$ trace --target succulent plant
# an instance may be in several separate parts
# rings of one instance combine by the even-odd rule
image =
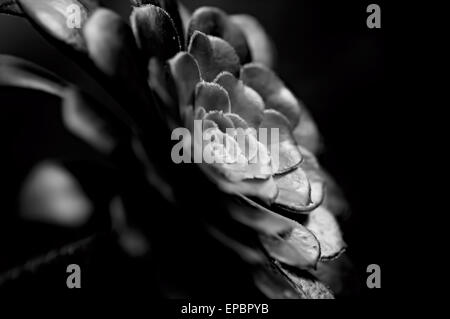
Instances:
[[[129,256],[150,256],[150,263],[169,263],[174,246],[162,239],[162,227],[176,244],[184,241],[187,233],[197,231],[200,245],[185,247],[205,261],[212,249],[205,241],[214,242],[230,254],[220,262],[240,265],[230,267],[268,298],[333,298],[329,285],[338,287],[340,273],[329,262],[340,257],[346,248],[337,219],[347,208],[338,186],[319,164],[316,155],[321,146],[318,130],[308,110],[272,69],[275,62],[275,51],[267,34],[254,18],[246,15],[228,15],[218,8],[202,7],[191,14],[174,0],[132,1],[131,27],[112,11],[102,7],[94,0],[17,0],[0,2],[0,11],[25,17],[48,39],[87,71],[103,87],[105,99],[100,101],[80,88],[31,63],[16,57],[0,56],[0,86],[43,91],[60,99],[63,122],[68,130],[91,146],[113,167],[120,185],[108,199],[114,238]],[[84,211],[89,204],[77,190],[76,183],[57,165],[48,164],[38,168],[35,178],[26,187],[34,196],[24,196],[23,201],[49,203],[41,211],[52,212],[51,220]],[[196,163],[174,163],[171,157],[174,147],[170,132],[183,126],[195,135],[195,119],[208,138],[187,140],[182,156]],[[166,296],[192,296],[191,281],[183,282],[171,278],[169,283],[158,279]],[[77,5],[80,10],[81,28],[69,28],[66,23],[69,5]],[[194,161],[196,146],[210,151],[213,162]],[[278,139],[257,140],[257,130],[263,128],[278,132]],[[56,188],[45,182],[49,174],[63,180]],[[199,260],[195,261],[199,270],[207,266]],[[233,282],[236,291],[245,283]],[[67,185],[65,193],[60,185]]]

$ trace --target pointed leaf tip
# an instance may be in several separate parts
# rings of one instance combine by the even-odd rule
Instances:
[[[188,51],[194,56],[198,63],[202,78],[208,82],[213,82],[217,75],[226,70],[236,76],[239,74],[240,66],[239,58],[233,48],[225,41],[219,38],[211,36],[208,36],[196,30],[191,38]]]
[[[180,40],[174,23],[168,13],[161,8],[153,5],[147,5],[140,7],[135,7],[133,10],[130,18],[133,31],[139,46],[145,55],[146,59],[150,59],[151,57],[155,56],[164,61],[173,57],[182,49]]]
[[[193,105],[194,96],[197,84],[201,81],[199,68],[197,63],[191,54],[185,52],[181,52],[168,61],[173,78],[176,86],[178,98],[180,109],[183,109],[192,105]]]
[[[229,113],[231,109],[231,105],[229,96],[227,91],[222,87],[215,83],[201,82],[196,85],[195,102],[195,108],[199,107],[203,107],[207,112],[212,111],[221,111],[224,113]]]
[[[345,250],[346,245],[344,241],[338,224],[334,216],[325,208],[321,206],[312,211],[309,216],[305,226],[316,235],[321,247],[321,260],[328,260],[336,258]]]
[[[98,5],[97,1],[89,0],[17,0],[21,8],[26,16],[45,33],[49,35],[54,39],[71,47],[79,51],[84,51],[86,46],[85,42],[82,35],[82,30],[90,15]]]
[[[293,221],[294,226],[292,230],[280,236],[261,236],[261,238],[263,245],[271,256],[282,263],[287,265],[296,267],[300,269],[308,269],[315,268],[320,255],[320,245],[315,236],[310,231],[300,224]]]
[[[248,15],[242,14],[237,15],[232,15],[230,18],[232,22],[240,27],[244,34],[247,40],[248,45],[250,50],[253,62],[260,63],[270,68],[274,68],[275,65],[276,53],[275,47],[267,33],[258,21],[253,17]]]
[[[275,72],[264,66],[256,63],[253,63],[243,66],[240,76],[241,80],[260,94],[264,101],[267,108],[277,110],[288,118],[291,124],[291,128],[295,128],[300,119],[301,107],[298,100],[275,73]]]
[[[241,117],[253,128],[258,128],[263,119],[264,102],[257,92],[245,85],[231,73],[227,72],[221,72],[214,81],[226,89],[229,94],[231,102],[231,111],[237,114]]]
[[[264,117],[262,122],[259,127],[267,129],[267,137],[265,143],[267,147],[271,152],[274,167],[276,174],[284,174],[297,168],[300,164],[302,160],[302,156],[292,135],[289,120],[284,115],[277,111],[272,109],[268,109],[263,112]],[[272,130],[278,130],[278,137],[277,139],[276,132]]]
[[[240,59],[241,63],[247,63],[251,61],[251,54],[244,33],[239,26],[235,24],[223,10],[213,7],[200,7],[192,14],[187,31],[187,38],[190,39],[196,30],[209,35],[214,36],[222,39],[229,43],[235,50]]]
[[[182,10],[181,5],[177,0],[130,0],[135,7],[139,7],[149,5],[153,5],[158,7],[162,9],[167,12],[173,22],[180,40],[183,50],[184,48],[184,29],[180,11]]]

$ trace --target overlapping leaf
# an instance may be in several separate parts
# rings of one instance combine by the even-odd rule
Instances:
[[[321,246],[321,254],[320,258],[323,260],[327,260],[337,258],[344,250],[346,246],[345,242],[343,240],[339,226],[334,216],[324,207],[319,207],[311,212],[305,225],[309,230],[315,234]]]
[[[214,7],[201,7],[194,12],[191,16],[187,32],[187,38],[190,39],[194,35],[195,31],[198,31],[211,36],[222,38],[232,46],[236,51],[241,63],[246,63],[251,61],[251,53],[247,43],[247,40],[242,29],[232,21],[224,11]]]

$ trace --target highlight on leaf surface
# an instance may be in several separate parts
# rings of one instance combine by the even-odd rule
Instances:
[[[6,55],[0,55],[0,86],[9,86],[42,91],[53,95],[60,96],[65,88],[68,84],[62,79],[43,68],[31,62],[17,57]]]
[[[267,108],[276,110],[283,114],[290,122],[292,128],[296,127],[300,119],[301,110],[300,105],[297,99],[274,72],[268,68],[260,64],[254,63],[243,65],[240,75],[241,80],[260,94],[264,101]]]
[[[308,273],[296,271],[295,269],[288,269],[288,267],[281,267],[284,274],[294,283],[296,287],[301,293],[304,299],[334,299],[334,295],[328,287],[317,279],[309,275]]]
[[[289,120],[282,114],[275,110],[270,109],[263,112],[263,120],[259,127],[267,129],[267,148],[273,149],[274,142],[276,147],[275,151],[279,154],[274,159],[275,161],[274,166],[276,169],[276,174],[283,174],[293,170],[301,164],[302,156],[292,135]],[[278,139],[272,137],[272,129],[278,129]]]
[[[243,32],[247,40],[248,45],[250,50],[253,62],[260,63],[270,68],[274,68],[275,64],[276,52],[275,48],[270,38],[267,33],[257,19],[249,15],[243,14],[238,14],[236,15],[231,15],[230,17],[231,21],[238,25]]]
[[[180,11],[182,10],[182,5],[176,0],[131,0],[132,4],[136,7],[151,5],[157,6],[167,12],[171,19],[172,19],[178,35],[182,48],[184,48],[184,30],[183,23],[181,17]]]
[[[221,38],[230,44],[236,51],[241,63],[247,63],[251,61],[251,53],[248,46],[246,38],[242,29],[230,19],[228,15],[223,10],[213,7],[201,7],[194,11],[190,19],[190,20],[187,32],[187,39],[191,38],[195,31],[199,31],[205,34]]]
[[[127,24],[123,21],[119,15],[107,9],[97,9],[87,22],[83,30],[83,34],[86,41],[89,56],[99,69],[109,76],[114,77],[121,77],[126,78],[132,76],[137,76],[140,72],[137,71],[137,64],[138,52],[134,37],[131,30]]]
[[[228,114],[231,110],[231,106],[230,99],[228,93],[224,88],[217,84],[212,82],[213,83],[203,82],[198,83],[196,87],[195,100],[195,108],[202,107],[208,112],[211,111],[221,111]]]
[[[327,260],[337,258],[345,249],[346,245],[344,241],[338,224],[335,218],[327,209],[321,206],[314,210],[309,214],[307,222],[305,225],[309,230],[315,234],[321,246],[321,260]]]
[[[260,236],[263,245],[269,254],[271,256],[282,263],[288,265],[303,269],[315,268],[320,256],[320,245],[315,236],[310,231],[300,224],[296,223],[292,230],[284,234],[273,236]]]
[[[306,108],[302,107],[302,111],[299,122],[293,131],[293,135],[296,141],[304,147],[314,154],[319,154],[323,147],[323,142],[319,130],[312,117],[310,113]]]
[[[158,127],[163,130],[165,124],[161,121],[150,126],[143,123],[151,116],[160,117],[156,107],[152,107],[155,103],[150,90],[147,76],[148,66],[140,57],[139,51],[132,30],[119,15],[110,10],[101,8],[96,10],[89,19],[83,29],[83,33],[87,46],[87,55],[95,70],[93,74],[101,79],[101,83],[116,100],[126,114],[135,124],[139,130],[152,131]]]
[[[227,172],[215,166],[204,164],[200,164],[200,167],[207,176],[223,191],[229,194],[236,195],[243,195],[269,206],[274,201],[278,193],[278,188],[273,178],[263,179],[237,180],[229,179],[232,177],[227,176]]]
[[[311,186],[305,172],[300,168],[283,175],[279,175],[275,177],[275,180],[279,189],[279,193],[275,201],[275,204],[291,212],[300,213],[309,213],[311,204]]]
[[[111,154],[121,141],[131,135],[131,131],[121,122],[110,113],[101,105],[87,95],[75,88],[67,88],[64,92],[62,115],[65,126],[74,134],[98,150],[105,154]]]
[[[17,0],[26,17],[34,24],[54,39],[71,47],[79,51],[84,51],[86,46],[82,33],[82,29],[92,12],[96,9],[98,5],[97,1],[85,0]],[[72,21],[73,12],[77,12],[76,17],[80,21]],[[75,11],[68,10],[73,7]]]
[[[197,62],[193,57],[193,56],[186,52],[181,52],[168,61],[170,69],[176,85],[178,98],[180,106],[180,108],[184,108],[190,105],[193,105],[193,99],[195,91],[197,84],[201,81],[200,73]]]
[[[233,218],[242,223],[254,229],[260,233],[266,235],[277,235],[291,232],[296,225],[291,220],[268,209],[245,196],[241,195],[237,195],[230,203],[231,207],[230,212]]]
[[[22,217],[29,220],[68,227],[78,227],[86,223],[93,211],[93,206],[74,176],[60,165],[54,162],[43,162],[34,167],[25,181],[20,196],[20,209]]]
[[[259,94],[249,87],[244,85],[242,81],[238,80],[234,75],[228,72],[221,72],[214,81],[216,83],[223,87],[229,94],[231,102],[231,111],[239,116],[248,123],[251,127],[258,128],[263,119],[263,111],[265,106],[263,101]]]
[[[188,51],[197,60],[202,78],[208,82],[213,82],[217,75],[226,70],[236,76],[239,74],[240,66],[240,60],[232,46],[222,39],[215,37],[206,35],[198,31],[195,31],[191,38]]]

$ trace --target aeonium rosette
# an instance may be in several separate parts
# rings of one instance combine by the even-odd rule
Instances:
[[[226,223],[218,223],[219,216],[207,227],[213,237],[235,250],[242,259],[252,265],[256,285],[269,297],[290,297],[311,298],[332,297],[331,293],[314,276],[329,282],[329,276],[338,276],[323,263],[339,256],[345,247],[335,216],[341,214],[345,206],[336,184],[320,167],[314,154],[318,150],[320,141],[317,129],[307,110],[271,68],[274,63],[274,49],[266,33],[254,18],[244,15],[229,16],[217,8],[203,7],[191,14],[175,1],[153,0],[132,1],[134,7],[131,17],[131,28],[112,11],[102,8],[94,0],[15,0],[1,7],[6,12],[25,16],[43,33],[89,71],[107,90],[111,98],[106,109],[80,89],[27,62],[11,57],[1,58],[0,85],[39,89],[61,97],[65,124],[74,133],[106,155],[117,154],[117,145],[133,144],[125,149],[144,163],[146,181],[170,200],[174,200],[174,180],[164,180],[164,173],[155,168],[183,169],[185,165],[164,162],[169,152],[176,163],[198,163],[202,174],[222,192],[229,220],[245,226],[246,231],[259,243],[254,246],[241,240]],[[67,26],[68,13],[63,9],[75,4],[80,8],[81,27],[73,29]],[[172,148],[167,147],[169,135],[161,136],[167,126],[172,130],[172,139],[182,140]],[[155,144],[160,148],[154,153]],[[126,172],[130,167],[122,166]]]
[[[266,33],[255,20],[247,16],[228,16],[218,8],[204,7],[195,11],[186,23],[186,32],[177,31],[175,24],[170,22],[170,17],[161,12],[160,19],[171,26],[165,36],[169,39],[176,39],[179,32],[185,35],[186,49],[170,57],[177,49],[169,54],[154,47],[149,63],[151,73],[150,82],[165,104],[178,107],[181,119],[192,134],[174,131],[174,139],[183,138],[173,150],[172,158],[177,157],[177,162],[193,162],[206,164],[208,172],[225,191],[242,195],[252,204],[257,205],[250,198],[277,212],[287,215],[307,215],[296,219],[305,220],[306,229],[298,224],[290,230],[288,236],[292,242],[297,238],[307,238],[309,229],[314,235],[309,242],[295,242],[296,249],[304,249],[312,260],[328,260],[339,256],[345,246],[336,221],[330,209],[339,213],[341,204],[336,198],[337,187],[321,168],[311,150],[318,151],[320,142],[317,129],[307,110],[269,66],[273,63],[273,50]],[[142,5],[133,12],[134,31],[139,43],[154,37],[148,17],[154,15],[158,8]],[[262,241],[273,257],[284,260],[283,252],[280,256],[272,241],[263,237]],[[326,183],[329,187],[329,196],[326,196]],[[247,41],[255,36],[259,41]],[[301,267],[314,265],[307,262]],[[316,240],[318,244],[310,244]]]

